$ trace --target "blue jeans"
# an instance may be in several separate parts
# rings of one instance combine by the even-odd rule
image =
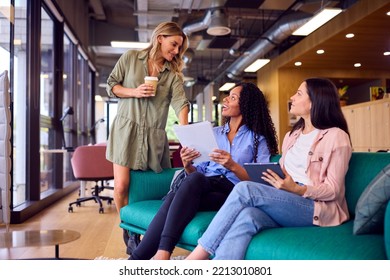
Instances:
[[[203,235],[198,242],[209,254],[214,256],[214,259],[244,259],[247,248],[253,236],[262,230],[267,228],[286,227],[313,226],[314,201],[295,194],[255,182],[243,181],[236,185],[221,208],[216,215]]]

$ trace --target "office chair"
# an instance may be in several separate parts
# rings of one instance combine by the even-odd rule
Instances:
[[[114,178],[112,162],[108,161],[105,156],[106,149],[105,145],[98,144],[98,145],[79,146],[75,150],[71,159],[71,163],[74,175],[77,180],[84,181],[95,181],[95,185],[94,189],[91,193],[91,196],[78,198],[76,201],[69,203],[68,212],[73,212],[73,208],[72,205],[81,206],[81,203],[86,201],[93,200],[97,203],[99,203],[99,213],[104,213],[102,201],[106,200],[109,205],[112,203],[113,197],[105,196],[98,195],[103,188],[97,184],[99,181],[103,182],[107,180],[111,180]]]
[[[98,189],[100,193],[102,190],[107,189],[114,190],[114,187],[113,186],[109,186],[109,182],[108,184],[107,180],[101,180],[101,184]],[[101,143],[96,143],[95,146],[102,146],[106,147],[107,143],[105,142],[99,142]],[[95,189],[93,192],[94,195],[95,191]],[[110,178],[109,180],[111,180]]]
[[[172,156],[172,161],[171,159],[172,164],[173,169],[174,168],[183,167],[183,164],[180,156],[180,152],[182,148],[181,144],[180,146],[179,144],[179,148],[174,151],[173,150]]]

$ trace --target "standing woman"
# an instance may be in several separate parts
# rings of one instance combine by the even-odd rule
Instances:
[[[173,108],[182,126],[188,124],[189,103],[185,96],[181,71],[183,67],[182,57],[188,46],[187,38],[180,27],[174,22],[165,22],[158,25],[153,32],[150,45],[146,49],[139,51],[131,50],[123,54],[116,64],[107,81],[107,88],[108,96],[119,98],[117,114],[112,124],[107,145],[106,158],[113,163],[114,175],[114,200],[118,214],[122,207],[128,204],[128,191],[130,180],[130,170],[144,170],[151,169],[156,172],[161,172],[163,168],[170,168],[169,147],[165,130],[170,104]],[[158,77],[158,83],[155,96],[153,86],[144,83],[144,76],[151,76]]]
[[[168,193],[162,205],[149,226],[140,244],[131,253],[130,260],[144,260],[153,258],[157,260],[165,260],[169,259],[174,248],[187,225],[193,218],[198,211],[216,211],[221,207],[236,183],[242,180],[248,180],[249,176],[243,167],[244,162],[269,162],[270,156],[278,153],[278,145],[274,125],[271,118],[266,100],[263,94],[257,86],[251,83],[242,83],[233,88],[228,96],[223,99],[222,115],[226,121],[223,126],[215,127],[214,131],[219,149],[215,149],[209,156],[209,160],[196,164],[191,163],[194,159],[200,156],[199,151],[186,147],[182,148],[180,154],[186,175],[177,191]]]
[[[291,98],[292,104],[290,112],[301,118],[286,135],[283,142],[280,163],[285,174],[285,179],[280,178],[277,174],[269,170],[263,173],[263,178],[273,186],[248,181],[238,183],[212,221],[204,234],[198,241],[198,245],[186,259],[207,259],[211,254],[216,259],[243,259],[249,243],[254,235],[267,228],[313,226],[334,226],[342,223],[349,219],[349,215],[345,195],[345,176],[347,172],[352,151],[347,124],[340,107],[338,92],[333,83],[327,79],[313,78],[304,81]]]

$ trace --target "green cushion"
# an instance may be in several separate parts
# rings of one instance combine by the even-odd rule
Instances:
[[[128,224],[135,225],[138,227],[146,230],[148,226],[159,209],[163,201],[161,200],[146,200],[144,201],[136,202],[126,206],[121,209],[120,214],[122,221]]]
[[[281,157],[281,155],[273,155],[272,157],[271,155],[270,161],[273,162],[279,162],[279,161]]]
[[[165,196],[168,192],[174,174],[177,168],[169,168],[164,170],[160,173],[156,173],[150,170],[146,171],[131,171],[130,180],[129,203],[133,203],[138,201],[151,200],[157,199],[158,200]]]
[[[387,258],[390,259],[390,201],[387,206],[387,208],[385,214],[385,222],[384,229],[385,235],[384,235],[386,250],[387,254]]]
[[[336,227],[312,227],[267,229],[256,235],[252,240],[246,254],[246,259],[283,260],[307,260],[311,259],[324,260],[341,260],[360,259],[367,260],[386,259],[383,236],[374,234],[370,235],[352,235],[353,222],[348,222]],[[261,254],[257,253],[261,250]]]
[[[216,212],[210,211],[206,211],[204,212],[198,212],[193,219],[187,226],[179,242],[183,244],[194,245],[196,246],[198,240],[206,230],[208,226],[213,218],[215,216]]]
[[[149,200],[134,203],[126,206],[121,209],[121,217],[125,226],[120,225],[125,228],[136,232],[141,234],[145,234],[144,233],[163,202],[162,200]],[[214,216],[216,212],[206,212],[198,212],[193,219],[187,226],[179,242],[182,246],[186,244],[186,248],[190,248],[193,249],[196,245],[198,240],[202,235],[207,228],[209,224]],[[125,225],[131,225],[129,227]]]
[[[388,165],[372,180],[359,199],[355,211],[356,214],[354,222],[353,233],[358,234],[383,233],[385,211],[389,200],[390,200],[390,165]]]
[[[365,189],[368,185],[378,173],[390,163],[390,153],[379,153],[357,152],[353,152],[351,158],[348,171],[346,175],[346,194],[345,194],[348,206],[349,212],[353,218],[355,214],[355,209],[359,198]]]

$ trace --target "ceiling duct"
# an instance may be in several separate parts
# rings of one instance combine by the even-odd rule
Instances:
[[[261,58],[288,37],[298,28],[307,22],[312,16],[312,15],[306,13],[302,13],[296,14],[296,13],[287,16],[283,18],[278,22],[277,22],[261,37],[249,48],[247,50],[245,54],[232,63],[226,71],[226,75],[231,79],[239,79],[245,69],[258,58]]]
[[[183,28],[183,32],[188,36],[190,36],[192,33],[206,29],[210,24],[211,20],[211,10],[208,10],[203,19],[202,20],[186,26]]]
[[[211,21],[209,26],[207,30],[207,33],[212,36],[223,36],[227,35],[231,33],[231,29],[228,26],[228,21],[225,15],[222,10],[214,10],[211,15]]]
[[[103,5],[102,4],[101,0],[90,0],[89,3],[90,6],[93,12],[91,16],[97,20],[106,20],[106,16]]]
[[[214,36],[220,36],[228,34],[232,31],[230,29],[227,25],[227,20],[226,15],[222,12],[221,7],[223,7],[226,1],[227,0],[212,0],[208,10],[202,20],[188,25],[183,28],[183,32],[189,37],[192,33],[207,29],[207,34]]]

